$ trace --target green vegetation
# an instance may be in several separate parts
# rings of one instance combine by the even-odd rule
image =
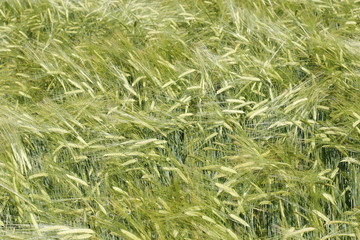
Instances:
[[[360,239],[360,1],[350,0],[44,0],[2,0],[0,7],[0,239],[102,239],[107,240],[198,239]]]

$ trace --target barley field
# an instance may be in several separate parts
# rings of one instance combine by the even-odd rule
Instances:
[[[110,240],[164,240],[319,239],[360,239],[360,0],[0,0],[0,239],[33,240],[69,239]]]

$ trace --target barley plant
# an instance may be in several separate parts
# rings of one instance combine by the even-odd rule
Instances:
[[[272,239],[360,239],[360,1],[353,0],[0,0],[0,239],[88,239],[97,240],[208,239],[214,240]]]

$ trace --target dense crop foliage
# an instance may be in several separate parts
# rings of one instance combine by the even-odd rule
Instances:
[[[350,0],[56,0],[1,0],[0,8],[0,239],[102,239],[107,240],[198,239],[360,239],[360,1]]]

